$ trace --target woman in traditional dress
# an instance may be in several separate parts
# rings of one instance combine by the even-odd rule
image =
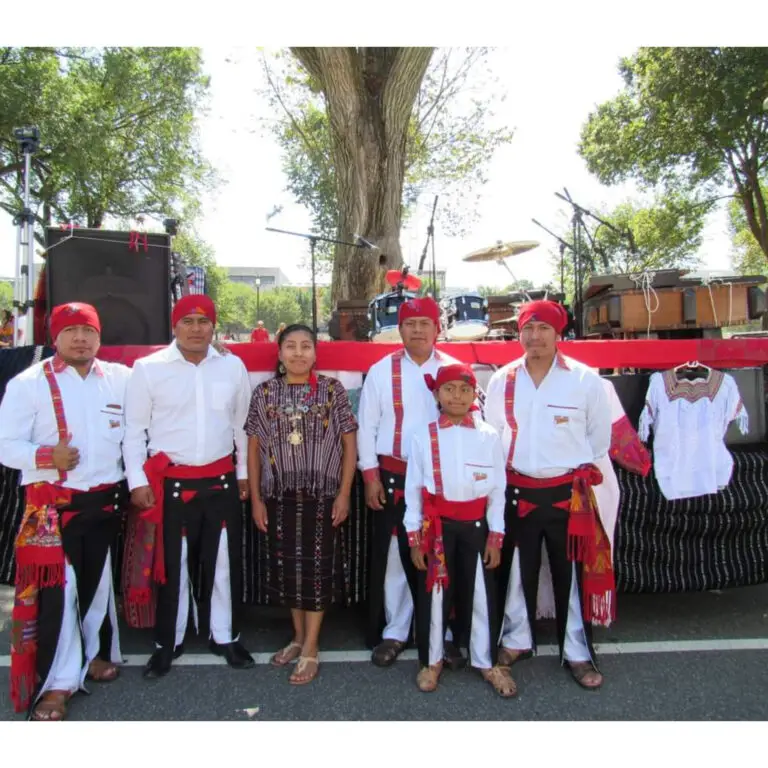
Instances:
[[[14,325],[12,313],[8,310],[2,310],[2,319],[0,322],[0,348],[7,348],[13,346],[13,339]]]
[[[342,575],[339,528],[348,515],[356,463],[356,421],[344,386],[333,378],[315,375],[316,337],[307,326],[291,324],[279,335],[279,375],[255,387],[245,428],[249,438],[248,464],[253,518],[258,529],[267,535],[269,562],[267,580],[269,598],[291,608],[294,635],[292,641],[272,657],[273,665],[282,667],[299,660],[288,681],[298,685],[310,683],[319,672],[318,643],[324,612],[333,599],[335,580]]]

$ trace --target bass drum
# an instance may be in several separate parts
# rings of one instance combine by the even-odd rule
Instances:
[[[478,294],[468,293],[445,298],[441,302],[445,338],[450,341],[472,341],[484,338],[489,332],[488,300]]]
[[[390,292],[376,297],[369,303],[368,316],[371,329],[369,333],[371,341],[382,343],[399,343],[401,339],[398,323],[398,310],[401,305],[412,298],[416,297],[417,293],[405,292]]]

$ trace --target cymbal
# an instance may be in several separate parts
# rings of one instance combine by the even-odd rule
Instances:
[[[498,241],[494,246],[473,252],[461,259],[466,262],[475,262],[500,260],[509,256],[518,255],[533,249],[541,244],[537,241],[518,241],[506,242]]]
[[[497,325],[508,324],[517,321],[517,316],[512,316],[496,320],[491,323],[493,325]]]

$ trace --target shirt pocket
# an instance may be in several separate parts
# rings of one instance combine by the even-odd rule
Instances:
[[[122,409],[117,407],[113,404],[103,405],[100,414],[100,420],[101,430],[107,440],[115,443],[119,443],[123,440],[125,429],[125,421]]]
[[[584,408],[579,405],[569,402],[563,402],[556,401],[547,404],[546,411],[547,418],[552,428],[557,432],[567,431],[582,428],[586,421]]]
[[[211,383],[211,405],[214,410],[219,411],[224,411],[228,409],[234,392],[234,384],[226,381],[220,381]]]
[[[488,496],[492,487],[494,467],[491,465],[476,463],[465,463],[464,468],[466,486],[472,490],[472,498],[478,498]]]

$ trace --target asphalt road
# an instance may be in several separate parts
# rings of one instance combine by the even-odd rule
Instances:
[[[148,632],[124,631],[122,648],[128,662],[119,680],[109,685],[90,684],[91,696],[79,695],[71,702],[70,720],[691,720],[768,720],[768,585],[721,592],[668,595],[619,595],[619,621],[609,630],[600,630],[595,638],[606,683],[600,692],[582,691],[553,656],[554,631],[551,622],[542,622],[542,655],[512,668],[520,691],[516,700],[500,700],[475,672],[444,673],[438,692],[427,695],[417,691],[414,681],[418,666],[414,660],[401,660],[391,669],[381,670],[366,662],[359,615],[353,611],[336,610],[328,617],[324,639],[326,658],[316,682],[303,688],[287,684],[288,670],[276,670],[261,662],[251,671],[232,671],[207,652],[204,638],[189,637],[184,661],[161,681],[143,681],[140,668],[152,644]],[[242,631],[243,640],[262,662],[288,639],[288,622],[279,610],[249,608]],[[8,695],[8,656],[0,656],[0,719],[22,719],[13,714]],[[8,648],[11,592],[0,587],[0,651]]]

